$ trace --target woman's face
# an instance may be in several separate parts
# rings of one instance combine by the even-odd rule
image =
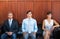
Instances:
[[[48,15],[46,16],[51,19],[52,18],[52,14],[50,14]]]

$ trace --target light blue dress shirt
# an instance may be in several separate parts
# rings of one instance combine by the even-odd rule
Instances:
[[[22,25],[22,32],[29,32],[27,33],[37,32],[38,28],[37,29],[37,24],[36,20],[32,18],[30,19],[27,18],[23,20]]]

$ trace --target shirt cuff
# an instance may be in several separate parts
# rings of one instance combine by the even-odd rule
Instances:
[[[37,30],[33,31],[36,32],[37,32]]]

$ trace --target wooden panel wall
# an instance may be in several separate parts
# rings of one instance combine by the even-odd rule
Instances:
[[[39,23],[43,23],[41,22],[45,19],[43,18],[46,18],[46,14],[48,11],[52,11],[53,13],[53,18],[55,19],[60,23],[59,19],[60,21],[60,14],[59,16],[60,12],[60,0],[0,0],[0,24],[3,23],[4,20],[8,18],[7,17],[8,11],[10,11],[14,13],[14,18],[16,18],[19,22],[20,24],[25,17],[26,17],[26,13],[28,10],[32,10],[33,14],[33,16],[37,21]]]

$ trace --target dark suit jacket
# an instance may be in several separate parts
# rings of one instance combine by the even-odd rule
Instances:
[[[11,27],[9,26],[9,22],[10,21],[6,20],[3,25],[4,32],[11,32],[16,33],[18,30],[18,22],[17,21],[13,19]]]

